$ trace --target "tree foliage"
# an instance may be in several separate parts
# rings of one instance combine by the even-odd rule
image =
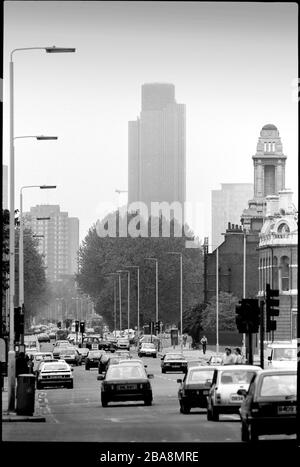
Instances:
[[[142,228],[147,231],[148,236],[119,236],[119,220],[117,216],[116,236],[98,236],[96,225],[91,227],[79,250],[79,273],[76,280],[81,291],[91,296],[96,306],[96,312],[101,315],[111,328],[114,324],[114,318],[113,281],[116,280],[117,298],[117,327],[119,327],[119,305],[118,282],[117,276],[107,276],[108,273],[112,273],[132,265],[140,267],[140,325],[146,324],[151,320],[155,320],[155,262],[145,260],[146,257],[154,257],[158,259],[159,294],[159,318],[165,324],[177,323],[180,317],[180,259],[178,255],[167,255],[166,252],[181,252],[183,259],[183,309],[190,307],[201,300],[203,287],[202,276],[202,256],[199,249],[190,249],[185,247],[185,241],[194,237],[192,233],[187,227],[185,236],[175,236],[176,226],[174,221],[170,221],[170,237],[163,236],[162,229],[162,219],[150,219],[143,225],[137,213],[129,213],[126,225],[136,221],[137,229]],[[137,269],[130,268],[131,285],[130,292],[130,327],[137,325]],[[122,274],[121,278],[122,286],[121,290],[122,302],[122,327],[127,329],[127,274]],[[150,237],[151,221],[159,226],[159,237]],[[108,222],[114,219],[115,213],[112,213],[105,218]]]
[[[239,299],[232,294],[224,292],[219,292],[219,303],[218,310],[219,320],[218,318],[219,326],[219,330],[227,331],[236,330],[235,315],[235,307],[238,303]],[[216,296],[210,300],[210,301],[205,309],[202,314],[202,327],[206,332],[211,331],[215,331],[216,327]]]

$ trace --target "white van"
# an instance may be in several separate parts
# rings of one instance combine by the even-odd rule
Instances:
[[[277,369],[284,368],[297,369],[297,346],[296,342],[291,342],[290,341],[277,343],[273,342],[266,345],[264,352],[265,363],[264,368],[268,369],[279,368]]]

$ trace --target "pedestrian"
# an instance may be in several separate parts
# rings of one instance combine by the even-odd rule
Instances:
[[[20,352],[16,358],[16,377],[21,374],[26,374],[30,371],[29,370],[26,358],[24,352]]]
[[[205,354],[206,353],[207,339],[205,335],[203,335],[203,336],[200,341],[200,342],[202,346],[203,354]]]
[[[235,364],[243,364],[244,362],[244,357],[241,352],[241,349],[238,347],[237,346],[234,350],[235,358]]]
[[[233,354],[232,353],[231,348],[227,347],[225,348],[225,352],[222,358],[222,364],[225,365],[230,365],[235,364],[235,358]]]

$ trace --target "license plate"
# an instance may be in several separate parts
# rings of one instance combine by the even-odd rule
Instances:
[[[278,413],[279,415],[284,414],[296,414],[296,406],[278,406]]]
[[[173,368],[180,368],[180,365],[172,365]]]
[[[131,390],[136,389],[136,385],[119,385],[116,387],[120,390]]]
[[[231,401],[234,402],[242,402],[244,398],[243,397],[243,396],[236,395],[232,395],[231,397]]]

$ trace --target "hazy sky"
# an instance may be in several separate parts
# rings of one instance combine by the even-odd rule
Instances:
[[[8,75],[9,53],[13,48],[57,45],[77,48],[76,54],[47,54],[42,51],[19,52],[14,55],[15,71],[15,135],[53,134],[59,136],[59,141],[39,142],[31,139],[16,141],[16,206],[21,185],[58,184],[58,190],[27,190],[24,194],[24,210],[41,203],[60,204],[61,209],[80,219],[80,239],[84,238],[88,229],[101,215],[101,204],[106,201],[118,202],[115,189],[127,189],[128,121],[136,119],[141,109],[141,84],[148,82],[174,82],[177,102],[186,104],[187,178],[187,201],[202,203],[205,208],[192,227],[199,236],[210,235],[211,221],[210,214],[211,190],[220,188],[221,183],[253,182],[253,161],[260,130],[265,123],[273,123],[278,127],[287,159],[286,166],[286,186],[294,190],[294,204],[298,202],[298,133],[296,88],[297,74],[297,5],[293,3],[144,2],[6,1],[5,5],[4,58],[4,164],[9,162],[8,129]],[[121,202],[127,201],[123,193]]]

